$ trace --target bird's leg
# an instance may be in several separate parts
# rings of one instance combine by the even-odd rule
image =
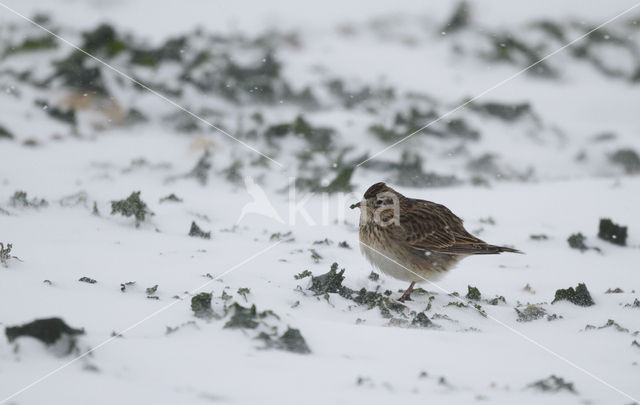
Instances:
[[[410,295],[413,290],[414,286],[416,283],[415,281],[410,283],[410,285],[404,293],[400,298],[399,300],[400,302],[411,301]]]

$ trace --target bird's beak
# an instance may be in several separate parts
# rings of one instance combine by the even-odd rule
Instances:
[[[353,204],[350,206],[350,210],[351,209],[359,208],[361,203],[362,202],[358,202],[358,203]]]

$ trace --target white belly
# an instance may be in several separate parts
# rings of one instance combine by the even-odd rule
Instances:
[[[360,248],[361,252],[372,265],[378,270],[387,275],[402,281],[422,283],[422,282],[435,281],[441,278],[444,272],[432,271],[426,273],[423,271],[401,264],[404,260],[395,256],[393,252],[386,251],[382,246],[375,246],[365,245],[361,243]]]

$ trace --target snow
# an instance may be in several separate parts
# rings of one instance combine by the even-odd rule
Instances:
[[[13,244],[12,254],[20,258],[0,268],[0,326],[16,326],[38,318],[57,317],[87,332],[77,339],[79,354],[95,348],[83,358],[61,354],[30,337],[0,344],[0,403],[14,404],[211,403],[474,403],[626,404],[640,401],[638,332],[640,308],[626,306],[639,297],[638,248],[640,178],[610,164],[606,156],[621,147],[639,148],[638,85],[598,74],[594,68],[562,54],[553,61],[562,73],[560,81],[547,81],[525,75],[493,91],[485,101],[529,102],[543,124],[521,122],[512,125],[475,113],[460,115],[482,130],[482,138],[466,153],[446,155],[460,143],[447,139],[416,137],[403,146],[425,157],[425,170],[469,178],[468,158],[496,153],[502,169],[520,173],[533,166],[536,175],[526,180],[492,181],[489,186],[460,185],[441,188],[409,188],[389,183],[408,196],[442,203],[465,220],[466,228],[488,242],[516,247],[526,253],[467,258],[435,284],[422,285],[434,298],[426,314],[439,328],[410,328],[411,311],[423,312],[429,303],[428,295],[415,295],[400,321],[391,321],[378,311],[335,294],[313,296],[309,278],[293,278],[306,269],[316,276],[328,272],[333,262],[346,270],[344,284],[354,290],[391,290],[397,299],[405,283],[381,275],[378,282],[368,279],[371,269],[358,250],[358,212],[346,209],[373,183],[391,175],[366,169],[355,170],[353,194],[311,197],[305,207],[317,224],[310,225],[298,214],[292,226],[287,191],[302,141],[287,138],[279,150],[254,139],[247,142],[284,163],[287,169],[250,167],[251,151],[213,131],[203,130],[194,135],[177,134],[167,116],[175,109],[150,94],[115,86],[116,97],[125,107],[138,106],[153,119],[148,123],[97,130],[88,115],[80,116],[79,134],[69,134],[68,126],[50,118],[31,98],[62,99],[65,91],[35,89],[2,74],[0,85],[17,85],[23,96],[1,95],[2,123],[16,135],[16,141],[0,140],[0,242]],[[440,114],[518,71],[513,65],[489,64],[473,53],[483,40],[462,32],[455,40],[471,51],[457,56],[433,28],[448,18],[453,4],[408,2],[329,2],[311,5],[292,1],[168,4],[137,0],[125,2],[75,1],[54,2],[6,1],[7,5],[29,15],[44,9],[71,38],[105,20],[155,43],[201,26],[214,32],[253,35],[274,27],[298,32],[304,47],[282,49],[283,71],[301,88],[336,76],[358,84],[391,86],[400,93],[414,89],[434,96]],[[223,328],[228,319],[196,319],[189,305],[192,294],[213,291],[215,311],[222,312],[224,290],[238,304],[273,311],[281,318],[267,321],[280,335],[289,327],[299,329],[312,352],[306,355],[263,348],[254,331]],[[634,4],[627,1],[588,4],[565,0],[551,10],[541,3],[492,1],[474,4],[474,18],[486,27],[509,29],[543,17],[600,22]],[[372,118],[363,109],[335,106],[308,113],[313,125],[337,127],[341,145],[352,145],[351,159],[388,145],[366,132]],[[229,183],[220,172],[236,159],[243,162],[286,223],[249,213],[237,224],[244,205],[253,201],[242,183]],[[235,133],[236,117],[253,112],[253,104],[234,110],[226,100],[210,97],[188,87],[178,101],[198,112],[207,106],[218,110],[214,122]],[[111,202],[138,190],[154,215],[136,229],[133,219],[111,214]],[[600,217],[629,226],[628,247],[615,246],[596,237]],[[551,304],[556,289],[573,287],[585,282],[596,304],[583,308],[564,301]],[[190,178],[174,178],[191,170],[206,145],[212,145],[212,167],[206,187]],[[503,295],[507,303],[493,305],[480,301],[487,318],[474,309],[446,305],[464,299],[468,285],[478,287],[484,300]],[[43,61],[66,51],[60,48],[46,55],[3,59],[4,67],[36,66],[35,76],[48,74]],[[574,384],[576,392],[540,392],[527,386],[552,374]],[[516,310],[531,303],[563,318],[518,323]],[[50,202],[47,208],[16,208],[7,203],[17,189]],[[268,124],[294,119],[300,113],[295,105],[262,109]],[[600,248],[583,252],[568,247],[566,237],[581,231],[588,246]],[[174,65],[147,73],[156,84],[175,79]],[[389,123],[401,106],[399,102],[379,111],[374,122]],[[213,234],[210,240],[186,236],[192,221]],[[60,199],[84,191],[88,199],[75,206],[61,206]],[[629,55],[612,52],[605,54],[629,70]],[[617,138],[609,143],[595,143],[592,137],[611,130]],[[584,328],[605,325],[610,318],[630,331]],[[357,34],[348,38],[338,32],[341,24],[353,25]],[[379,157],[391,161],[402,153],[398,147]],[[2,8],[0,20],[23,24]],[[158,299],[148,299],[144,289],[156,285]],[[158,202],[172,192],[184,202]],[[291,231],[292,242],[270,236]],[[316,169],[324,179],[333,179],[333,171]],[[316,264],[308,249],[314,249],[323,257]],[[84,276],[97,280],[96,285],[77,281]],[[246,300],[237,292],[238,288],[250,288]],[[533,234],[547,234],[548,240],[531,240]],[[37,139],[37,147],[24,146],[26,139]],[[573,159],[586,150],[587,163]],[[121,283],[136,281],[122,293]],[[619,286],[625,293],[604,293]],[[332,244],[313,244],[328,237]],[[94,200],[100,215],[91,214]],[[351,248],[337,246],[345,240]]]

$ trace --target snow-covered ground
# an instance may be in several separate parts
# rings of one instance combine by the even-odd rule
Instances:
[[[524,74],[355,170],[336,193],[324,194],[329,183],[390,144],[527,66],[526,52],[517,51],[502,61],[489,56],[493,37],[503,49],[515,38],[542,57],[635,4],[629,1],[590,3],[566,1],[551,6],[530,2],[471,2],[471,19],[454,33],[442,30],[457,5],[446,2],[352,2],[327,2],[310,6],[294,1],[169,4],[139,1],[3,2],[23,15],[48,14],[47,27],[80,46],[102,21],[112,24],[127,49],[95,48],[101,58],[282,164],[272,163],[163,100],[96,63],[106,94],[92,81],[84,93],[72,79],[89,70],[51,77],[72,50],[64,44],[38,51],[15,51],[16,46],[43,33],[1,7],[0,114],[0,161],[0,242],[14,246],[5,267],[0,265],[0,326],[9,328],[41,318],[60,317],[73,328],[85,328],[68,354],[63,341],[51,348],[29,337],[0,341],[0,404],[69,403],[425,403],[557,403],[628,404],[640,401],[640,312],[639,163],[634,165],[633,153],[640,150],[640,84],[639,7],[606,26],[607,34],[594,39],[579,54],[570,48],[547,60],[547,72]],[[372,183],[385,180],[407,196],[441,202],[465,220],[466,228],[488,242],[516,247],[527,254],[467,258],[436,284],[425,283],[403,309],[384,297],[385,290],[397,299],[406,285],[381,274],[378,280],[358,250],[357,212],[348,209]],[[270,64],[264,52],[270,50],[281,67],[273,79],[273,98],[265,87],[243,88],[243,80],[219,88],[218,71],[259,81],[266,70],[251,63]],[[352,294],[315,293],[305,269],[318,278],[335,264],[345,271],[343,284]],[[137,191],[152,213],[140,223],[112,212],[112,203]],[[134,47],[157,47],[181,34],[188,37],[178,56],[135,64],[135,58],[156,57]],[[629,236],[624,248],[597,238],[601,217],[628,226]],[[585,307],[554,299],[556,290],[586,284],[596,305]],[[264,192],[283,222],[243,210],[255,198],[256,187]],[[240,311],[234,304],[256,308],[257,327],[225,328]],[[288,328],[298,329],[311,352],[300,354],[279,345]],[[211,292],[213,316],[195,317],[190,299],[200,292]],[[295,123],[298,116],[315,131],[268,136],[277,124]],[[291,182],[297,177],[296,202],[315,190],[304,206],[314,224],[291,208]],[[536,21],[553,21],[564,30],[562,41],[532,27]],[[586,236],[587,251],[570,248],[566,238],[579,232]],[[213,54],[209,61],[183,73],[202,50]],[[188,236],[193,221],[210,239]],[[481,300],[467,299],[468,285],[480,289]],[[18,190],[27,192],[27,207],[14,200]],[[413,108],[419,117],[406,125],[396,116],[410,117]],[[378,298],[362,303],[361,288]],[[418,325],[421,312],[431,320],[431,326]],[[322,128],[330,128],[329,143],[323,143]],[[172,193],[182,201],[160,201]],[[245,175],[257,185],[246,189]],[[307,86],[314,99],[300,95]]]

